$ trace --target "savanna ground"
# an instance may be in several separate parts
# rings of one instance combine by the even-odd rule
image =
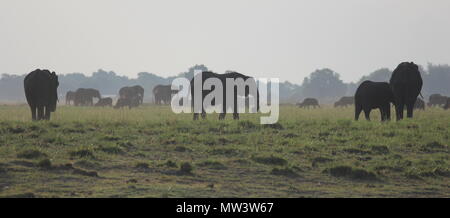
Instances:
[[[146,106],[131,110],[116,110],[108,108],[80,108],[60,106],[50,122],[31,122],[28,106],[0,106],[0,197],[450,197],[450,112],[437,108],[417,112],[415,119],[380,123],[378,111],[372,111],[372,122],[363,121],[353,122],[353,108],[339,109],[328,107],[313,110],[301,109],[291,106],[281,106],[279,124],[264,126],[259,124],[259,115],[242,115],[240,121],[233,121],[229,115],[225,121],[219,121],[216,115],[208,115],[208,119],[193,122],[190,114],[174,115],[168,106]]]

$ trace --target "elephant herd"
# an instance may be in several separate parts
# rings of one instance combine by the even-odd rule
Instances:
[[[425,109],[425,102],[418,97],[421,93],[423,83],[418,66],[412,62],[404,62],[399,64],[392,74],[389,82],[382,82],[364,81],[358,87],[354,96],[345,96],[334,103],[334,107],[346,107],[352,105],[355,107],[355,120],[358,120],[361,112],[364,112],[366,120],[370,120],[370,112],[374,109],[379,109],[381,114],[381,121],[391,120],[391,103],[395,108],[396,120],[403,120],[405,108],[407,112],[406,117],[412,118],[414,109]],[[58,99],[57,89],[59,85],[58,78],[55,72],[51,72],[48,70],[37,69],[27,75],[24,80],[24,86],[26,99],[31,110],[32,120],[49,120],[51,112],[55,112]],[[103,98],[98,90],[90,88],[80,88],[75,91],[70,91],[66,93],[66,105],[84,106],[113,107],[113,99],[108,97]],[[113,108],[118,108],[127,107],[132,108],[143,104],[144,94],[144,88],[138,85],[134,86],[124,87],[119,90],[118,100]],[[171,85],[156,85],[152,91],[155,99],[155,104],[169,104],[171,100],[171,96],[178,92],[171,89]],[[215,78],[221,80],[225,80],[229,78],[238,78],[247,79],[252,78],[245,75],[235,72],[223,74],[218,74],[211,72],[203,72],[203,77],[202,84],[209,78]],[[445,109],[450,109],[450,97],[443,96],[439,94],[434,94],[429,97],[428,107],[441,106]],[[320,107],[318,99],[313,98],[306,98],[303,102],[296,105],[301,108]],[[204,107],[201,112],[194,113],[194,120],[198,119],[198,115],[201,113],[203,119],[206,116]],[[212,90],[203,90],[202,101]],[[234,107],[233,119],[239,119],[239,115]],[[259,111],[259,91],[257,91],[257,111]],[[194,87],[193,78],[191,81],[191,93],[193,93]],[[249,92],[246,88],[244,96],[239,97],[249,97]],[[220,114],[219,118],[224,120],[225,114]],[[228,106],[225,103],[223,106],[226,111]],[[192,96],[192,104],[194,106],[194,97]],[[94,98],[98,101],[94,105]],[[239,96],[234,96],[235,100]],[[223,94],[227,93],[225,89]]]
[[[102,98],[101,94],[98,90],[90,88],[80,88],[75,91],[68,91],[66,94],[66,105],[83,106],[109,107],[120,108],[126,107],[131,108],[137,107],[143,104],[145,90],[142,86],[136,85],[137,86],[126,87],[122,87],[119,91],[118,98],[116,103],[113,107],[113,99],[109,97]],[[178,92],[171,90],[171,85],[157,85],[153,90],[156,105],[157,104],[169,104],[172,94],[176,94]],[[94,99],[97,99],[97,103],[94,104]]]
[[[348,96],[342,97],[339,101],[335,102],[334,107],[344,107],[355,104],[355,120],[358,120],[361,112],[364,112],[366,120],[370,120],[370,113],[372,109],[379,109],[381,114],[381,121],[390,120],[391,103],[395,107],[396,119],[399,120],[403,119],[405,108],[407,113],[406,116],[412,119],[414,109],[425,110],[425,102],[418,97],[421,93],[423,82],[418,66],[412,62],[402,62],[393,72],[389,82],[381,82],[365,81],[360,84],[356,91],[354,97]],[[450,98],[439,94],[434,94],[429,97],[428,106],[443,106],[444,109],[450,109]],[[303,108],[312,106],[314,108],[319,106],[317,99],[311,98],[306,98],[302,103],[296,104]]]
[[[406,115],[409,119],[413,117],[414,109],[425,109],[425,102],[418,97],[421,93],[423,82],[418,66],[412,62],[403,62],[394,70],[390,79],[389,82],[380,82],[364,81],[358,88],[355,95],[355,120],[358,120],[360,112],[364,111],[366,119],[370,121],[370,111],[373,109],[379,109],[381,113],[381,121],[390,120],[390,112],[391,102],[394,106],[397,120],[403,119],[405,108],[407,113]],[[444,105],[444,109],[448,109],[448,104],[449,98],[442,96],[438,94],[430,95],[428,106],[439,105]]]

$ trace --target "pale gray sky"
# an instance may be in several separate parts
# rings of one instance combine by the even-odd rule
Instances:
[[[152,72],[164,76],[175,75],[196,64],[204,64],[216,72],[234,70],[258,77],[276,77],[300,84],[304,77],[316,69],[328,67],[341,74],[343,81],[355,81],[363,75],[382,67],[395,68],[401,61],[412,61],[424,65],[428,63],[450,63],[450,1],[446,0],[256,0],[45,0],[0,0],[0,73],[25,74],[36,68],[47,68],[63,74],[78,72],[90,74],[100,68],[133,77],[139,72]]]

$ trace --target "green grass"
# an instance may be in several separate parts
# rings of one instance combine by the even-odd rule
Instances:
[[[233,197],[450,197],[450,112],[437,108],[417,112],[414,119],[397,122],[379,122],[379,111],[372,111],[372,122],[363,121],[353,122],[353,108],[337,109],[326,107],[313,110],[301,109],[291,106],[281,106],[279,124],[262,127],[259,123],[259,115],[251,114],[241,115],[241,121],[233,121],[231,115],[224,121],[219,121],[216,115],[208,115],[206,120],[193,122],[190,114],[173,114],[168,106],[146,106],[130,110],[126,109],[58,107],[50,122],[32,122],[28,106],[0,106],[0,197]]]

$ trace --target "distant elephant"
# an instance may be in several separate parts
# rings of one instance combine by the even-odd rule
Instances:
[[[74,105],[77,106],[93,106],[93,98],[101,99],[101,96],[99,91],[95,89],[89,88],[88,89],[84,88],[79,88],[75,93]]]
[[[354,103],[354,97],[352,96],[345,96],[341,98],[341,99],[334,103],[334,107],[346,107],[350,105],[353,105]]]
[[[97,107],[103,107],[108,106],[112,107],[113,104],[111,103],[113,102],[112,98],[106,97],[108,98],[102,98],[94,105]]]
[[[124,87],[119,90],[119,98],[122,99],[129,98],[133,98],[137,99],[139,105],[143,103],[144,93],[144,88],[138,85],[130,87]]]
[[[142,103],[143,105],[144,93],[145,91],[143,87],[138,85],[132,87],[136,90],[136,91],[138,94],[139,100],[138,98],[140,106]]]
[[[413,109],[417,98],[421,92],[423,84],[423,82],[418,66],[412,62],[404,62],[398,65],[398,66],[393,72],[389,82],[394,95],[395,101],[396,118],[399,120],[403,119],[403,114],[404,108],[406,105],[407,113],[407,117],[412,119],[413,115]]]
[[[445,105],[447,100],[447,97],[445,96],[443,96],[439,94],[432,94],[429,98],[428,106],[430,107],[434,106],[438,106]]]
[[[136,97],[128,98],[119,98],[115,106],[113,107],[116,109],[120,108],[127,107],[130,109],[134,107],[138,107],[139,105],[139,98],[135,96]]]
[[[225,119],[227,109],[233,110],[233,119],[237,120],[239,119],[238,104],[238,97],[250,97],[252,93],[248,85],[244,89],[244,95],[240,96],[235,85],[234,89],[234,93],[232,90],[227,90],[227,86],[226,83],[227,79],[242,79],[250,85],[255,87],[256,97],[256,111],[259,111],[259,92],[257,88],[257,84],[255,79],[251,77],[235,72],[230,72],[223,74],[219,74],[209,71],[205,71],[200,74],[195,75],[190,82],[190,91],[192,104],[190,105],[194,108],[193,119],[197,121],[200,113],[203,120],[206,116],[206,112],[203,103],[205,97],[215,89],[211,90],[206,90],[200,87],[201,91],[201,96],[195,96],[195,84],[194,82],[196,78],[201,82],[201,87],[204,85],[205,81],[209,79],[214,78],[218,79],[222,84],[223,92],[223,101],[222,108],[223,112],[219,114],[219,120]],[[201,114],[200,111],[195,111],[195,102],[197,97],[201,97],[201,103],[202,101],[201,110]],[[234,107],[231,109],[231,105],[227,105],[226,98],[227,100],[227,95],[231,95],[232,92],[235,95],[231,96],[234,101]],[[214,98],[213,106],[217,103]],[[201,75],[201,79],[199,78]]]
[[[154,96],[155,102],[155,104],[170,104],[171,100],[173,94],[177,94],[178,92],[177,90],[173,90],[171,89],[171,85],[158,85],[154,87],[152,91]]]
[[[297,106],[301,108],[308,108],[312,107],[314,108],[319,107],[320,109],[320,106],[318,100],[314,98],[307,98],[301,103],[297,103]]]
[[[414,105],[414,109],[426,110],[425,109],[425,102],[419,98],[418,97]]]
[[[51,112],[55,112],[58,99],[57,89],[59,85],[58,77],[55,72],[50,73],[50,70],[43,70],[37,69],[27,75],[24,79],[24,87],[26,99],[30,107],[32,116],[32,120],[49,120]]]
[[[448,97],[446,103],[443,108],[446,110],[450,109],[450,97]]]
[[[355,120],[358,120],[360,115],[361,111],[364,111],[366,119],[370,121],[370,113],[372,109],[380,109],[381,115],[381,121],[390,120],[390,103],[394,102],[394,95],[390,86],[389,83],[384,82],[380,82],[364,81],[357,89],[355,95]]]
[[[70,105],[72,101],[73,102],[74,102],[76,93],[72,91],[68,91],[66,94],[66,105]]]

